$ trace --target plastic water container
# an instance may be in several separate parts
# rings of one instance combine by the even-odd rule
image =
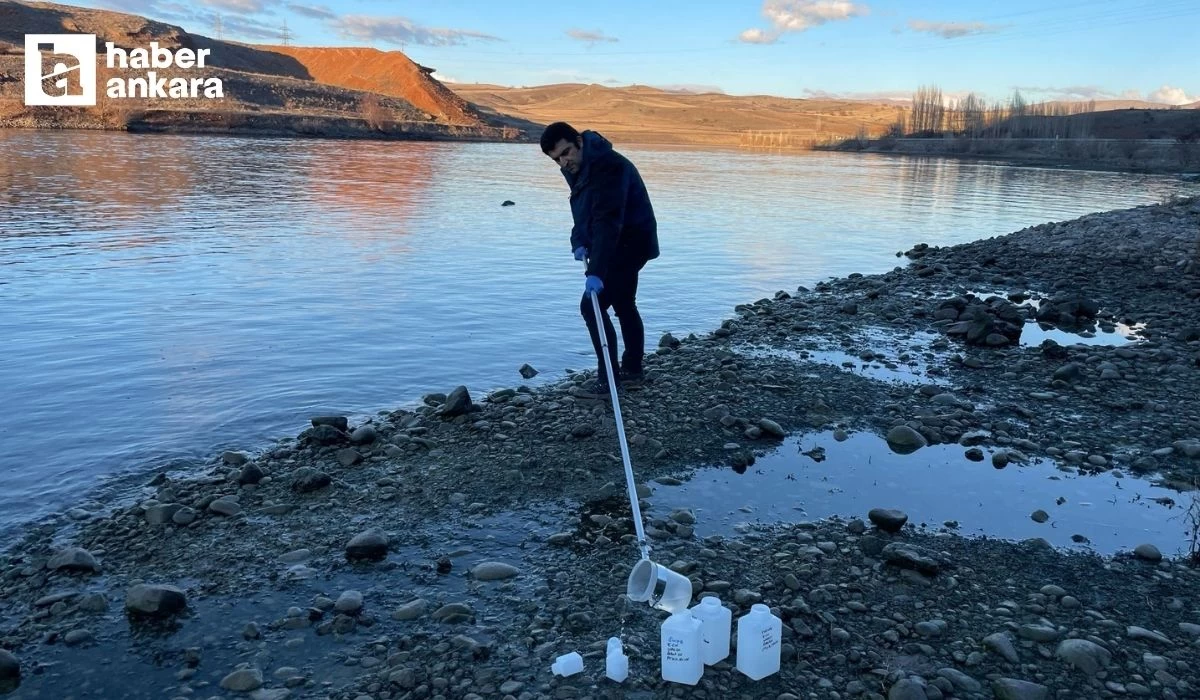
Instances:
[[[732,611],[721,604],[720,599],[712,595],[703,597],[700,602],[690,610],[691,614],[702,623],[702,659],[704,664],[711,665],[720,662],[729,655],[732,617]]]
[[[770,612],[769,607],[763,604],[756,604],[751,607],[751,612],[739,618],[737,628],[737,650],[736,669],[753,680],[759,680],[778,671],[780,667],[782,620]]]
[[[702,638],[702,623],[685,609],[669,616],[661,625],[661,647],[662,679],[670,681],[694,686],[700,679],[703,673],[704,666],[701,654]]]
[[[559,656],[552,665],[551,670],[555,675],[568,676],[581,672],[583,669],[583,660],[580,654],[576,652],[572,652],[567,654]]]
[[[607,641],[606,672],[606,676],[610,679],[619,683],[623,682],[628,677],[629,669],[629,662],[628,657],[623,651],[623,646],[619,638],[613,637]]]
[[[632,569],[627,582],[627,595],[631,600],[639,602],[648,602],[652,607],[672,613],[685,612],[692,599],[692,589],[691,582],[687,577],[648,559],[642,559]]]

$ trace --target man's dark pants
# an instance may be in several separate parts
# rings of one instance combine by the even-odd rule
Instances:
[[[628,373],[641,373],[645,342],[644,326],[636,305],[636,297],[639,271],[645,264],[640,262],[614,261],[604,281],[604,287],[598,296],[606,337],[615,378],[619,382],[621,369]],[[585,293],[581,301],[580,310],[587,324],[598,362],[598,375],[602,380],[608,381],[591,296]],[[616,332],[607,312],[611,306],[620,323],[624,349],[622,356],[623,362],[618,366],[616,347],[617,343]]]

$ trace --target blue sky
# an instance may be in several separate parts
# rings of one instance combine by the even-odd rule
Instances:
[[[935,84],[952,97],[974,91],[994,100],[1018,88],[1031,99],[1149,99],[1176,104],[1200,100],[1200,0],[1010,0],[1004,3],[978,0],[609,0],[595,3],[474,0],[400,1],[370,0],[90,0],[78,4],[133,12],[179,25],[192,32],[214,36],[219,16],[223,38],[258,43],[279,43],[284,21],[295,45],[364,46],[403,51],[445,80],[523,86],[565,82],[705,88],[740,95],[879,97],[907,98],[918,85]]]

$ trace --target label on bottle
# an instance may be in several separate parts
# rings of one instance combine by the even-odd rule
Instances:
[[[690,656],[685,649],[685,641],[684,639],[668,635],[665,642],[665,649],[664,660],[675,662],[686,662],[690,660]]]
[[[763,651],[767,651],[772,649],[780,644],[779,638],[774,634],[774,630],[772,626],[768,626],[761,629],[762,647]]]

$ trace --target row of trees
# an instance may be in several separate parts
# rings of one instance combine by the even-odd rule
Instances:
[[[1016,90],[1007,101],[988,102],[973,92],[958,100],[947,100],[938,86],[921,86],[914,94],[912,106],[907,116],[902,110],[889,129],[889,136],[937,137],[951,134],[979,138],[1084,138],[1090,134],[1092,120],[1088,117],[1068,118],[1077,115],[1089,115],[1095,111],[1095,102],[1079,103],[1052,102],[1030,103]]]

